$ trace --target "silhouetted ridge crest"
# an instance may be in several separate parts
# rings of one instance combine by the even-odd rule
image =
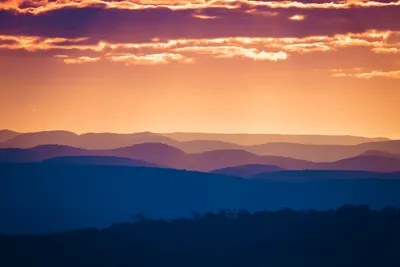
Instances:
[[[117,157],[109,156],[65,156],[63,157],[57,157],[49,159],[42,161],[42,163],[51,164],[66,164],[89,165],[105,165],[126,166],[149,167],[160,167],[158,165],[146,162],[142,160],[138,160],[130,158]]]

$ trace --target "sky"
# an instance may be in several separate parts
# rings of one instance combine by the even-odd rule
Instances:
[[[238,0],[121,0],[117,1],[95,0],[0,0],[0,128],[24,132],[48,130],[70,130],[78,133],[91,132],[110,132],[127,133],[144,131],[161,132],[264,133],[300,134],[341,134],[400,138],[400,1],[389,0],[367,1],[304,0],[292,1]]]

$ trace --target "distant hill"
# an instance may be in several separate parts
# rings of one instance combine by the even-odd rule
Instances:
[[[373,150],[369,150],[365,152],[360,155],[367,156],[374,156],[385,157],[396,158],[400,158],[400,154],[394,154],[387,152]]]
[[[192,169],[202,171],[211,171],[222,168],[239,166],[244,165],[252,164],[267,165],[275,165],[282,168],[287,169],[301,169],[307,167],[310,162],[294,159],[282,157],[270,156],[259,156],[244,150],[217,150],[196,154],[191,154],[187,155],[187,159],[188,165]]]
[[[0,130],[0,142],[3,142],[15,137],[21,133],[14,132],[16,131],[4,130]]]
[[[12,138],[5,141],[0,144],[2,148],[31,148],[40,145],[45,145],[49,144],[62,145],[73,146],[78,147],[76,141],[78,137],[75,133],[66,131],[42,131],[44,132],[26,133],[22,133]]]
[[[57,157],[49,159],[42,161],[42,163],[47,164],[59,164],[90,165],[101,165],[108,166],[106,165],[121,166],[125,166],[148,167],[160,167],[160,166],[140,160],[134,160],[136,159],[118,157],[106,156],[66,156],[64,157]]]
[[[258,145],[268,143],[284,142],[287,143],[309,144],[320,145],[355,145],[368,142],[385,141],[391,140],[386,138],[370,138],[357,136],[323,135],[296,135],[274,134],[226,134],[204,133],[163,133],[162,135],[181,142],[197,140],[209,140],[226,142],[246,146]]]
[[[248,165],[244,165],[231,167],[224,168],[211,171],[211,173],[222,174],[230,176],[236,176],[245,178],[246,177],[251,177],[257,174],[271,172],[282,171],[285,169],[272,165],[271,165],[249,164]]]
[[[389,205],[400,208],[400,178],[399,174],[372,174],[366,179],[359,179],[357,175],[346,175],[346,179],[325,179],[319,180],[305,179],[301,182],[281,179],[270,180],[233,178],[223,175],[157,168],[64,164],[17,163],[0,165],[0,233],[36,233],[51,232],[88,227],[104,227],[116,222],[132,220],[134,214],[141,213],[150,218],[176,218],[190,215],[194,212],[214,212],[224,209],[238,210],[246,209],[250,212],[262,210],[274,210],[286,207],[294,209],[333,209],[345,204],[354,205],[363,204],[375,208],[382,208]],[[274,172],[269,174],[286,178],[285,172]],[[340,172],[333,175],[325,175],[340,178]],[[292,176],[298,176],[295,171]]]
[[[129,134],[101,133],[90,133],[79,135],[72,132],[64,131],[45,131],[41,132],[20,134],[1,143],[0,144],[0,148],[30,148],[41,145],[46,145],[51,144],[69,146],[87,149],[111,149],[129,146],[136,144],[152,142],[175,144],[175,140],[153,133],[148,132]]]
[[[221,141],[211,140],[192,140],[194,141],[189,141],[177,142],[177,143],[173,145],[178,148],[187,153],[201,153],[209,151],[218,150],[232,150],[245,149],[245,147],[240,145],[235,144]]]
[[[364,151],[362,147],[355,146],[349,145],[315,145],[307,144],[285,143],[267,143],[265,144],[247,147],[245,148],[246,150],[259,155],[269,155],[287,157],[317,162],[325,162],[334,161],[358,155]]]
[[[236,149],[243,149],[243,146],[252,146],[263,145],[269,143],[286,143],[310,145],[357,145],[365,143],[385,141],[391,141],[386,138],[371,138],[355,136],[304,135],[261,134],[223,134],[201,133],[178,133],[160,134],[149,132],[144,132],[127,134],[107,133],[87,133],[79,135],[68,131],[46,131],[31,133],[18,133],[7,130],[0,130],[0,144],[2,148],[28,148],[40,145],[55,144],[71,146],[89,149],[111,149],[128,146],[136,144],[153,142],[154,143],[162,143],[175,146],[189,153],[199,153],[211,150]],[[376,150],[372,148],[368,150]]]
[[[244,165],[269,165],[278,167],[287,170],[302,170],[306,169],[315,170],[353,170],[383,172],[391,172],[400,171],[400,156],[382,151],[367,151],[356,156],[332,162],[314,162],[279,156],[262,156],[243,150],[234,149],[209,151],[201,153],[197,153],[189,154],[175,147],[166,144],[158,143],[143,143],[131,146],[114,149],[100,150],[91,150],[59,145],[42,145],[27,149],[0,149],[0,163],[21,162],[36,162],[56,157],[75,156],[109,156],[136,159],[140,160],[160,166],[171,168],[208,172],[223,168],[243,166]]]
[[[29,149],[11,148],[4,149],[0,149],[0,163],[21,162],[36,162],[55,157],[66,156],[75,156],[90,155],[94,153],[91,151],[73,147],[57,145],[43,145],[35,147]]]
[[[386,156],[381,156],[365,154],[360,155],[355,157],[345,159],[330,163],[320,163],[317,165],[317,169],[342,170],[358,170],[380,172],[395,172],[400,171],[400,157]]]
[[[144,143],[127,147],[119,148],[118,149],[95,151],[95,153],[102,155],[108,155],[122,157],[127,157],[132,158],[139,159],[159,165],[173,167],[178,167],[186,161],[186,154],[182,151],[174,147],[165,144],[159,143]]]

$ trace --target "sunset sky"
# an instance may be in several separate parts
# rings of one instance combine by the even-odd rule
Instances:
[[[389,0],[367,1],[302,0],[296,1],[232,0],[121,0],[117,1],[95,0],[0,0],[0,128],[24,132],[61,129],[78,132],[136,132],[143,131],[166,132],[273,133],[300,134],[343,134],[400,138],[400,1]]]

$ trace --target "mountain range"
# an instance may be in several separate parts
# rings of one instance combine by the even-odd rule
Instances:
[[[261,156],[242,150],[215,150],[202,153],[189,154],[172,146],[160,143],[144,143],[122,148],[105,150],[92,150],[56,145],[44,145],[26,149],[14,148],[4,149],[0,149],[0,163],[23,162],[38,162],[59,157],[100,156],[109,158],[102,158],[102,162],[113,161],[113,157],[134,159],[146,164],[178,169],[182,169],[208,172],[230,167],[230,169],[223,171],[233,175],[233,172],[244,172],[242,165],[248,165],[245,172],[251,174],[257,173],[261,165],[268,165],[277,170],[283,169],[288,170],[351,170],[385,172],[391,172],[400,171],[400,157],[399,155],[378,151],[368,151],[357,156],[333,162],[314,162],[278,156]],[[114,165],[112,162],[108,165]]]
[[[385,152],[392,154],[400,154],[400,140],[390,140],[383,138],[371,138],[348,136],[288,135],[267,135],[233,134],[194,134],[187,133],[159,134],[148,132],[129,134],[103,133],[89,133],[80,135],[66,131],[49,131],[33,133],[18,133],[3,129],[0,133],[0,148],[31,148],[43,145],[60,145],[93,150],[106,150],[117,149],[145,143],[160,143],[171,146],[189,154],[200,154],[206,152],[218,150],[242,150],[261,156],[276,156],[314,162],[332,162],[356,156],[371,150]],[[232,143],[227,141],[234,141],[238,143]],[[217,138],[213,141],[209,138]]]

